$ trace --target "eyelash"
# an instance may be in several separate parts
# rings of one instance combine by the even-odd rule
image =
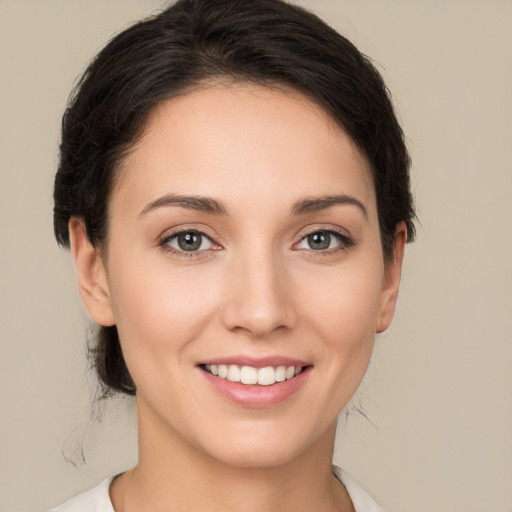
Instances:
[[[209,241],[213,246],[221,247],[213,241],[212,237],[200,230],[192,228],[183,228],[163,236],[159,241],[158,246],[166,252],[169,252],[185,258],[193,258],[204,257],[210,250],[220,250],[218,249],[206,249],[193,251],[189,251],[177,249],[169,245],[172,240],[177,239],[178,236],[182,234],[196,234]]]
[[[332,255],[341,251],[346,251],[355,245],[355,242],[343,232],[332,227],[317,227],[304,234],[300,239],[293,247],[297,247],[300,243],[312,235],[320,233],[324,233],[335,237],[339,242],[337,246],[329,249],[322,250],[306,249],[301,249],[312,253],[311,255],[316,257]],[[295,250],[301,250],[300,248]]]
[[[191,228],[182,228],[160,238],[158,246],[166,252],[170,252],[184,258],[195,258],[207,256],[210,251],[220,250],[222,247],[215,243],[212,237],[197,229]],[[316,227],[316,228],[302,235],[299,241],[292,246],[292,249],[299,251],[303,250],[311,253],[314,257],[330,255],[342,251],[346,251],[355,245],[354,241],[344,233],[332,227]],[[181,234],[196,234],[209,241],[212,245],[218,248],[189,251],[177,249],[169,245],[171,241],[177,238]],[[304,249],[295,248],[301,243],[310,236],[319,233],[324,233],[335,237],[339,243],[336,247],[324,250]]]

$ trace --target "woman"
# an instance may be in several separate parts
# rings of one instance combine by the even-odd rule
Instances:
[[[99,328],[94,363],[106,393],[119,392],[136,396],[139,431],[139,461],[137,466],[55,510],[130,510],[281,510],[365,511],[382,509],[340,469],[331,467],[337,416],[357,389],[368,366],[376,333],[388,328],[396,305],[404,246],[414,235],[414,212],[409,187],[409,157],[382,78],[353,45],[309,12],[277,0],[180,1],[159,15],[135,25],[114,38],[88,67],[64,115],[60,164],[55,183],[55,233],[60,244],[71,247],[84,306]]]

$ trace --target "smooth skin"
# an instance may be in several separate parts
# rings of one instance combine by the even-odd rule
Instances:
[[[386,264],[383,259],[374,187],[368,162],[351,140],[318,106],[297,93],[245,84],[212,84],[161,104],[151,116],[143,136],[123,162],[109,204],[108,250],[101,253],[88,242],[81,219],[70,219],[72,247],[81,295],[92,320],[103,326],[116,324],[129,370],[136,384],[140,457],[138,465],[115,480],[110,491],[116,512],[149,511],[321,511],[354,510],[345,488],[332,475],[331,466],[337,416],[355,392],[367,369],[376,334],[387,329],[395,311],[406,232],[403,222],[396,227],[394,257]],[[201,361],[242,355],[251,357],[284,356],[306,361],[311,366],[303,385],[284,401],[270,407],[252,408],[231,402],[216,392],[204,377]]]

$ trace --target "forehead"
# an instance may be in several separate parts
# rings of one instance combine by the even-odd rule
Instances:
[[[219,84],[202,88],[160,104],[149,117],[143,135],[122,163],[114,195],[150,198],[164,192],[221,196],[238,203],[261,194],[267,203],[274,200],[282,202],[286,197],[351,192],[366,202],[372,202],[374,194],[373,182],[368,162],[350,138],[318,105],[294,91],[243,84]]]

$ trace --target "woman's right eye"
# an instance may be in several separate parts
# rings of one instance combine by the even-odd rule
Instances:
[[[213,248],[213,243],[211,239],[202,232],[191,230],[179,232],[166,237],[161,241],[160,245],[164,247],[169,247],[178,252],[199,252],[211,249]]]

